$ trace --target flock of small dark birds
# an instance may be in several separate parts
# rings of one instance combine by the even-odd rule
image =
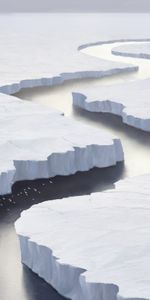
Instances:
[[[39,202],[39,196],[42,194],[44,194],[44,189],[48,190],[49,185],[53,184],[52,180],[48,179],[49,180],[46,179],[44,183],[43,181],[45,180],[40,180],[42,181],[41,183],[36,181],[22,182],[16,183],[12,188],[12,193],[7,195],[0,196],[0,209],[4,209],[8,211],[10,211],[12,206],[16,205],[23,204],[24,201],[28,201],[28,204],[30,201],[30,205]]]

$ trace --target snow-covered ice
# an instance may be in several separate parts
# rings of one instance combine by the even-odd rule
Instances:
[[[15,224],[16,231],[19,237],[20,241],[22,262],[53,286],[61,294],[70,299],[77,300],[115,300],[132,299],[137,300],[150,299],[150,284],[149,277],[150,255],[150,245],[149,241],[150,227],[150,220],[149,216],[150,204],[150,187],[149,183],[150,179],[150,174],[138,177],[132,178],[121,181],[116,184],[116,189],[84,196],[66,198],[61,200],[47,201],[33,206],[28,210],[24,211]]]
[[[146,42],[144,43],[134,43],[130,44],[122,45],[118,47],[114,47],[112,50],[112,53],[115,55],[131,57],[142,58],[146,59],[150,59],[150,43],[146,43]]]
[[[124,72],[136,70],[136,66],[119,62],[112,62],[88,56],[79,51],[82,45],[86,44],[90,45],[97,42],[101,43],[105,41],[109,42],[110,40],[149,39],[149,20],[147,16],[141,19],[142,27],[133,26],[133,17],[128,16],[128,22],[125,22],[126,18],[124,15],[120,16],[113,15],[89,14],[15,14],[8,15],[1,15],[0,22],[0,38],[1,42],[0,53],[0,91],[7,93],[15,93],[21,88],[25,87],[47,85],[59,84],[68,79],[91,77],[102,77],[105,75],[109,75],[120,72]],[[140,18],[136,16],[134,18],[136,25]],[[120,28],[120,21],[122,25]]]
[[[142,27],[133,26],[133,17],[128,16],[128,21],[125,25],[126,15],[121,15],[116,17],[116,15],[82,14],[10,14],[8,15],[1,15],[0,22],[0,38],[1,42],[0,53],[0,91],[4,93],[11,94],[22,88],[45,85],[53,85],[60,84],[64,81],[76,78],[95,77],[101,77],[118,73],[137,70],[137,66],[95,58],[84,54],[79,50],[87,45],[91,45],[98,42],[101,43],[119,40],[149,40],[149,34],[148,25],[149,19],[147,16],[142,17]],[[23,103],[18,105],[19,101],[10,97],[1,102],[0,108],[1,112],[0,145],[1,158],[0,181],[0,194],[11,192],[11,185],[17,180],[38,178],[41,177],[53,176],[60,174],[64,175],[73,173],[78,170],[86,170],[94,166],[105,166],[112,165],[123,159],[123,154],[121,145],[118,139],[113,142],[111,137],[106,137],[98,131],[97,132],[90,129],[49,111],[45,112],[44,108],[36,109],[31,105]],[[51,155],[54,159],[50,159],[52,165],[53,160],[53,167],[49,169],[48,164]],[[139,20],[139,16],[134,15],[136,25]],[[102,160],[103,155],[98,153],[103,150],[105,154]],[[62,163],[56,163],[58,156]],[[123,24],[120,31],[120,22]],[[79,149],[85,149],[85,153]],[[108,153],[105,149],[107,144]],[[9,98],[9,104],[7,104]]]
[[[137,15],[131,16],[111,14],[43,14],[10,14],[8,15],[1,15],[0,22],[0,38],[1,42],[0,53],[0,92],[11,94],[16,92],[22,88],[35,86],[50,85],[50,86],[60,84],[67,80],[78,78],[97,77],[102,77],[122,72],[131,72],[137,70],[137,66],[125,63],[109,61],[86,55],[79,50],[90,45],[108,43],[118,41],[140,40],[145,41],[149,40],[149,27],[150,21],[148,15]]]
[[[137,70],[137,66],[121,63],[113,62],[88,56],[79,51],[82,45],[91,44],[99,40],[100,43],[114,39],[146,39],[149,32],[145,27],[146,23],[143,19],[143,28],[141,32],[135,28],[131,34],[129,25],[125,30],[118,31],[118,25],[119,19],[116,20],[114,15],[107,17],[94,14],[36,14],[11,14],[7,15],[1,15],[0,22],[0,38],[1,42],[0,53],[0,93],[13,94],[22,88],[29,87],[47,85],[55,85],[63,83],[63,81],[76,78],[101,77],[123,72],[129,72]],[[0,134],[0,151],[1,155],[0,178],[0,194],[10,193],[12,184],[17,180],[30,179],[53,176],[60,174],[65,175],[74,173],[78,170],[87,170],[95,166],[104,167],[116,164],[117,161],[123,160],[123,151],[119,140],[104,136],[104,134],[97,131],[76,123],[59,115],[53,111],[46,111],[44,108],[22,103],[12,97],[7,98],[1,95],[0,98],[1,123]],[[111,36],[109,31],[108,24],[110,22],[111,30]]]
[[[143,80],[139,80],[127,82],[121,84],[117,84],[104,86],[89,87],[88,89],[84,89],[73,93],[73,101],[74,105],[78,106],[86,110],[94,112],[105,112],[117,115],[122,117],[123,122],[134,127],[141,129],[145,131],[150,131],[150,103],[149,99],[150,95],[150,79],[145,79]]]
[[[128,180],[118,183],[116,190],[84,196],[42,203],[34,206],[29,210],[23,212],[21,217],[15,224],[20,240],[22,260],[25,264],[51,284],[63,295],[74,300],[99,300],[150,299],[149,268],[150,263],[149,230],[150,226],[149,209],[149,185],[150,175],[142,177]],[[0,53],[0,93],[11,94],[25,87],[60,84],[67,80],[78,78],[101,77],[119,73],[137,71],[137,66],[104,60],[88,56],[79,51],[87,46],[118,41],[139,40],[149,40],[150,19],[148,15],[84,14],[28,14],[1,15],[0,22],[0,38],[1,42]],[[94,167],[107,167],[123,160],[123,152],[119,139],[108,136],[100,131],[83,125],[63,116],[60,112],[38,105],[19,100],[11,96],[0,94],[0,194],[9,193],[14,182],[20,180],[72,174],[79,170],[84,171]],[[100,95],[99,90],[91,89],[80,95],[80,104],[85,105],[87,96],[88,109],[93,110],[100,105],[100,109],[121,115],[125,123],[150,131],[149,116],[149,106],[147,100],[149,79],[144,81],[114,87],[107,87],[107,95],[115,98],[105,98],[106,86],[100,90],[104,93]],[[133,102],[136,97],[136,107]]]
[[[117,138],[113,138],[101,131],[82,124],[64,116],[59,112],[37,104],[24,101],[9,95],[0,94],[0,194],[5,194],[11,192],[11,187],[13,183],[20,180],[52,177],[58,175],[67,175],[72,174],[78,171],[86,171],[94,167],[107,167],[123,160],[123,152],[120,140]]]
[[[85,89],[80,89],[73,93],[73,100],[74,104],[86,110],[94,112],[106,112],[118,115],[122,117],[123,122],[134,127],[147,131],[150,131],[150,104],[149,100],[150,94],[150,66],[149,62],[145,59],[139,61],[139,57],[145,58],[147,52],[147,59],[148,57],[148,52],[150,48],[150,43],[146,42],[124,42],[116,43],[113,41],[108,44],[107,43],[93,48],[93,54],[97,55],[108,60],[121,61],[123,56],[132,56],[137,58],[135,59],[127,58],[123,58],[125,62],[129,61],[139,66],[138,72],[130,74],[123,83],[118,83],[118,78],[122,81],[121,77],[119,76],[113,79],[113,85],[108,82],[107,86],[100,85],[89,87]],[[86,49],[84,49],[85,53],[93,55],[90,47]],[[132,54],[130,55],[130,50],[132,50]],[[113,55],[117,54],[118,56]],[[117,46],[116,48],[115,43]]]

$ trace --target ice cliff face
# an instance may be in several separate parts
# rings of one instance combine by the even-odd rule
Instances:
[[[87,56],[79,51],[85,44],[92,44],[98,41],[101,43],[118,40],[141,39],[148,39],[149,31],[147,25],[149,21],[145,15],[142,21],[143,26],[139,28],[133,26],[133,20],[128,16],[128,23],[122,25],[121,30],[119,25],[126,17],[122,15],[121,18],[114,15],[100,17],[96,14],[84,15],[68,15],[64,14],[52,15],[22,15],[16,14],[7,16],[1,16],[0,21],[0,26],[1,30],[0,35],[1,44],[0,53],[0,89],[1,93],[11,94],[25,87],[60,84],[67,80],[78,78],[97,77],[101,77],[119,73],[138,70],[136,66],[108,61]],[[1,156],[0,179],[0,194],[9,193],[12,185],[16,180],[30,179],[60,175],[66,175],[74,173],[79,170],[87,170],[95,166],[101,167],[105,167],[116,164],[117,161],[123,160],[123,151],[119,140],[107,137],[99,132],[65,118],[51,111],[47,111],[43,108],[27,104],[8,96],[1,95],[0,100],[1,127],[0,132],[0,150]],[[119,111],[121,111],[123,104],[119,102]],[[144,129],[147,125],[144,120],[142,125]],[[134,16],[136,25],[138,17]]]
[[[41,15],[16,14],[9,16],[1,16],[0,23],[1,32],[0,33],[1,46],[0,51],[0,92],[8,94],[14,93],[23,88],[28,87],[48,85],[50,86],[60,84],[67,80],[78,78],[102,77],[123,72],[131,72],[137,70],[137,66],[104,60],[89,56],[82,53],[79,50],[89,45],[108,43],[118,41],[141,40],[149,40],[149,32],[148,28],[149,20],[148,16],[141,16],[141,23],[138,16],[134,15],[134,23],[132,17],[128,15],[128,22],[126,22],[126,16],[107,15],[92,14],[88,15],[76,14]],[[136,118],[139,102],[138,100],[137,106],[128,108],[127,105],[122,115],[123,121],[133,126],[149,131],[149,121],[145,120],[145,114],[142,107],[142,116],[140,120]],[[136,51],[134,44],[127,47],[125,45],[118,49],[114,49],[115,52],[119,51],[122,53],[131,49],[133,54],[141,53],[148,54],[149,48],[148,43],[144,43],[138,46]],[[119,96],[119,112],[124,105],[121,92]],[[117,110],[110,104],[112,110]],[[126,113],[126,109],[129,109],[129,113]],[[139,22],[143,26],[138,26]],[[134,113],[130,110],[134,109]]]
[[[123,45],[118,47],[114,47],[112,51],[113,54],[116,55],[131,57],[142,58],[146,59],[150,59],[150,43],[144,42],[146,43],[140,43],[142,44],[136,43]]]
[[[78,50],[79,46],[90,42],[103,41],[111,39],[120,39],[125,38],[123,28],[119,31],[118,21],[113,17],[109,20],[112,24],[111,28],[112,36],[108,36],[108,20],[101,16],[94,14],[89,15],[79,14],[27,14],[14,14],[10,15],[1,16],[0,21],[0,38],[1,42],[0,55],[0,92],[9,93],[14,93],[24,87],[59,84],[68,79],[91,77],[99,77],[116,73],[136,70],[134,65],[110,62],[85,55]],[[138,29],[131,35],[129,26],[126,26],[126,35],[129,38],[146,38],[146,34],[150,32],[144,28],[141,35]],[[144,19],[143,24],[144,27]]]
[[[123,152],[120,140],[114,137],[114,139],[102,132],[63,116],[60,112],[42,106],[38,104],[34,104],[20,100],[14,97],[0,94],[0,182],[0,194],[5,194],[11,192],[11,186],[15,181],[29,179],[53,177],[57,175],[67,175],[72,174],[78,171],[85,171],[95,167],[107,167],[123,160]]]
[[[114,114],[122,117],[123,122],[136,128],[146,131],[150,131],[150,103],[149,99],[150,91],[150,79],[146,79],[142,80],[131,81],[126,83],[95,87],[91,87],[87,89],[78,91],[73,93],[73,103],[77,106],[89,111],[96,112],[102,112]]]
[[[32,207],[28,210],[23,212],[19,220],[16,221],[15,228],[20,240],[22,262],[53,286],[61,294],[70,299],[77,300],[92,300],[143,299],[149,299],[150,294],[149,275],[150,254],[149,253],[149,231],[150,225],[149,210],[150,206],[149,195],[150,191],[149,184],[150,176],[146,175],[139,177],[125,180],[117,183],[115,190],[77,197],[66,198],[61,200],[47,201]]]
[[[123,151],[119,140],[104,136],[104,134],[85,126],[81,125],[43,108],[22,102],[12,97],[1,95],[0,100],[1,127],[0,132],[0,151],[1,155],[0,178],[0,194],[11,193],[11,187],[14,182],[18,180],[31,179],[42,177],[49,177],[57,175],[68,175],[74,173],[79,170],[87,170],[95,166],[101,167],[105,167],[116,164],[117,161],[123,160]],[[0,89],[1,93],[11,94],[16,92],[22,88],[29,87],[47,85],[51,86],[63,83],[64,81],[76,78],[99,77],[107,76],[121,72],[134,71],[138,67],[127,64],[109,62],[85,55],[78,50],[80,45],[89,41],[93,42],[101,36],[101,26],[96,26],[97,21],[101,23],[96,15],[91,15],[90,19],[93,25],[91,28],[88,18],[83,15],[50,15],[14,15],[5,16],[1,16],[0,21],[0,26],[1,30],[0,35],[1,42],[0,57]],[[87,37],[84,32],[88,32]],[[118,27],[115,25],[114,30]],[[105,39],[106,35],[101,38]]]
[[[52,285],[63,295],[73,300],[101,300],[150,299],[149,270],[150,261],[149,250],[149,230],[150,226],[149,209],[149,175],[118,183],[115,190],[82,197],[76,197],[39,204],[24,212],[15,225],[20,241],[22,260],[26,265]],[[0,65],[0,93],[12,94],[24,87],[61,84],[66,80],[89,77],[101,77],[124,72],[137,70],[136,66],[102,60],[87,56],[77,50],[81,49],[83,45],[133,39],[148,39],[150,22],[149,17],[145,15],[139,23],[139,16],[128,16],[128,23],[125,15],[116,18],[116,15],[102,16],[95,15],[46,15],[29,16],[23,15],[1,16],[0,21],[1,34]],[[101,132],[66,118],[56,111],[48,110],[41,106],[25,102],[12,97],[0,94],[0,194],[9,193],[14,182],[20,180],[72,174],[79,170],[84,171],[96,166],[101,167],[107,167],[123,160],[123,152],[119,139],[107,136]],[[74,103],[88,110],[110,112],[122,116],[124,122],[144,130],[150,130],[149,117],[149,106],[146,94],[148,81],[135,83],[133,93],[131,85],[112,87],[105,88],[100,91],[91,89],[85,93],[74,94]],[[136,97],[136,106],[130,104]],[[142,93],[137,89],[141,85]],[[144,99],[144,104],[139,100]]]

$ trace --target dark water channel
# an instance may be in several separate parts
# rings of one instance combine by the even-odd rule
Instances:
[[[14,185],[12,191],[11,195],[0,197],[0,300],[64,300],[56,291],[31,271],[20,264],[20,255],[18,242],[13,225],[15,221],[19,216],[21,211],[28,208],[32,205],[43,201],[76,195],[82,195],[104,190],[113,187],[114,182],[124,177],[138,175],[150,172],[149,146],[150,148],[150,134],[141,131],[122,124],[121,118],[107,114],[103,114],[91,113],[72,107],[71,91],[78,88],[79,81],[74,81],[63,84],[62,86],[50,88],[45,87],[24,90],[16,95],[20,98],[30,100],[42,103],[49,106],[59,108],[64,111],[65,115],[69,115],[75,119],[99,128],[118,136],[121,140],[124,148],[125,156],[125,163],[119,163],[115,166],[103,169],[96,168],[84,173],[78,172],[77,174],[65,177],[59,176],[49,179],[19,182]],[[89,85],[89,80],[86,82],[84,83]]]

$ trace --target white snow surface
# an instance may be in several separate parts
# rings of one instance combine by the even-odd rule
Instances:
[[[53,177],[57,175],[67,175],[72,174],[78,171],[86,171],[94,167],[107,167],[123,160],[123,152],[120,140],[107,135],[103,132],[78,122],[76,122],[70,118],[64,117],[61,112],[50,109],[41,105],[20,100],[12,96],[0,94],[0,194],[5,194],[11,192],[11,187],[13,183],[19,180]]]
[[[86,110],[94,112],[102,112],[114,114],[122,117],[123,122],[136,128],[146,131],[150,132],[150,100],[149,102],[150,94],[150,79],[145,79],[143,80],[129,81],[125,83],[103,86],[90,87],[73,93],[73,101],[74,105],[78,106]]]
[[[6,14],[0,16],[0,39],[1,43],[0,52],[0,93],[12,94],[25,87],[60,84],[64,81],[76,78],[93,77],[101,77],[118,73],[137,70],[137,66],[102,60],[81,53],[78,49],[97,43],[108,43],[111,41],[136,40],[148,40],[150,19],[148,15],[90,14]],[[70,119],[65,118],[54,112],[40,107],[27,104],[11,97],[6,97],[1,94],[0,99],[1,124],[0,131],[0,151],[1,155],[0,174],[0,194],[9,193],[12,185],[16,180],[31,179],[59,175],[65,175],[73,173],[79,170],[87,170],[94,166],[105,166],[112,165],[123,159],[123,154],[120,142],[119,140],[104,136],[104,134],[74,122]]]
[[[15,226],[20,242],[22,262],[53,286],[59,293],[72,300],[117,300],[130,299],[139,300],[150,299],[150,284],[149,277],[150,255],[150,244],[149,240],[150,230],[150,219],[149,215],[150,207],[150,187],[149,183],[150,179],[150,174],[138,177],[132,178],[121,181],[116,184],[116,189],[84,196],[66,198],[58,200],[44,202],[33,206],[28,210],[24,211],[16,222]]]
[[[150,22],[149,15],[145,14],[66,14],[6,14],[0,16],[0,39],[1,43],[0,52],[0,92],[10,94],[17,92],[22,88],[29,87],[47,85],[55,85],[60,84],[67,80],[78,78],[93,77],[101,77],[123,72],[136,71],[138,66],[116,62],[107,61],[84,54],[78,50],[91,45],[122,41],[138,40],[146,41],[150,40],[149,32]],[[135,111],[139,108],[135,107]]]
[[[148,59],[150,59],[150,43],[134,43],[132,44],[128,44],[117,47],[115,47],[112,49],[112,53],[115,55],[119,55],[123,56],[132,57]]]
[[[91,77],[99,77],[125,71],[132,71],[137,68],[129,64],[120,63],[107,61],[85,55],[77,50],[84,45],[90,45],[99,41],[99,43],[109,42],[111,40],[120,40],[141,39],[146,40],[150,38],[149,33],[149,27],[150,23],[149,16],[145,15],[136,15],[110,14],[42,14],[6,14],[0,16],[0,39],[1,43],[0,52],[0,92],[11,93],[17,92],[20,88],[34,86],[59,84],[68,79]]]

